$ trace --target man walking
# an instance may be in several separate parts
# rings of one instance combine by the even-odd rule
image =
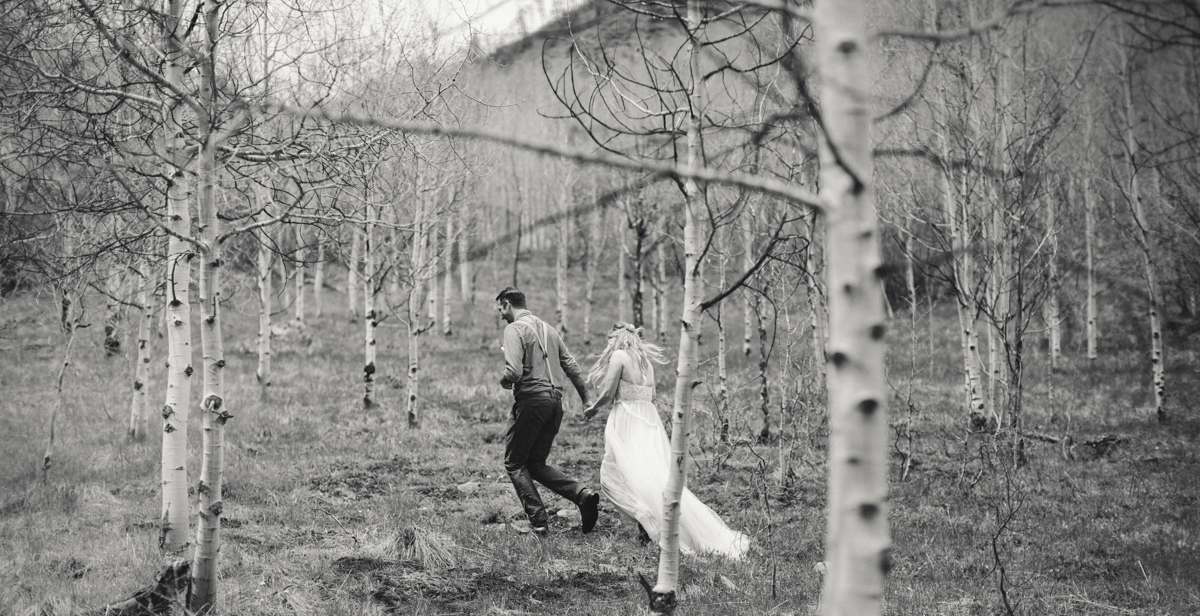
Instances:
[[[496,297],[498,311],[508,323],[503,334],[505,368],[500,386],[513,390],[515,401],[505,441],[505,467],[535,534],[544,536],[548,531],[548,517],[534,480],[577,505],[581,513],[583,534],[594,529],[598,516],[599,494],[545,463],[563,418],[562,399],[564,374],[578,392],[585,408],[590,403],[585,381],[577,362],[566,349],[558,332],[527,310],[525,294],[511,285]],[[555,364],[562,375],[556,377]]]

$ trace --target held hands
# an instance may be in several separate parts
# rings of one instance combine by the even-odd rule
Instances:
[[[592,405],[587,405],[583,412],[583,416],[585,420],[589,420],[593,418],[598,412],[598,406],[594,404],[590,404]]]

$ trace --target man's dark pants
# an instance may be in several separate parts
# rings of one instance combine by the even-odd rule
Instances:
[[[581,484],[558,470],[546,464],[555,437],[559,430],[563,415],[561,396],[556,391],[518,396],[513,408],[512,419],[506,434],[505,467],[532,526],[545,527],[548,521],[546,510],[533,480],[535,480],[564,498],[578,505],[584,489]]]

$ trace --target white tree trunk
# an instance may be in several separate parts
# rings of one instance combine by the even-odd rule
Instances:
[[[1052,370],[1057,369],[1061,360],[1061,342],[1062,338],[1061,319],[1061,313],[1059,303],[1059,279],[1057,258],[1058,246],[1057,216],[1055,199],[1051,197],[1045,198],[1047,206],[1047,230],[1050,248],[1048,271],[1048,294],[1046,304],[1046,322],[1049,332],[1049,343],[1050,365]]]
[[[628,249],[626,239],[626,216],[618,215],[614,217],[615,223],[615,228],[619,242],[617,248],[617,270],[616,291],[618,307],[618,321],[627,323],[631,321],[631,311],[626,279],[628,275],[627,267],[628,255]]]
[[[671,454],[667,481],[663,496],[662,527],[659,532],[660,556],[657,581],[651,596],[652,607],[658,602],[674,605],[679,581],[679,527],[680,505],[690,459],[688,445],[692,416],[692,402],[694,390],[697,385],[697,358],[701,326],[700,299],[700,237],[696,215],[703,210],[703,194],[696,182],[690,179],[685,182],[684,225],[683,245],[685,265],[681,326],[670,440]],[[690,74],[689,113],[687,120],[687,164],[689,169],[699,168],[701,161],[701,119],[703,115],[703,102],[698,41],[701,28],[701,15],[698,0],[688,0],[687,23],[689,38],[686,44]]]
[[[752,352],[752,335],[754,331],[754,316],[756,299],[750,289],[744,288],[742,293],[744,302],[743,321],[743,335],[742,352],[745,357],[749,357]],[[742,246],[742,271],[749,271],[754,262],[752,251],[753,241],[753,215],[748,204],[739,219],[743,237]]]
[[[827,570],[824,582],[822,611],[825,616],[874,616],[882,613],[885,574],[890,570],[887,489],[888,441],[885,323],[884,304],[880,274],[882,264],[879,231],[875,213],[870,133],[873,81],[867,56],[870,43],[866,28],[866,2],[862,0],[818,0],[814,4],[814,34],[821,85],[820,99],[826,137],[820,140],[822,194],[829,206],[826,230],[829,318],[828,377],[829,456],[828,477],[828,523],[825,543]]]
[[[306,256],[305,241],[303,235],[303,226],[297,225],[295,229],[296,253],[296,263],[294,267],[295,287],[295,320],[302,323],[305,321],[306,313],[305,297],[306,275]]]
[[[323,312],[323,290],[325,283],[325,244],[323,241],[318,243],[316,261],[314,265],[313,290],[313,312],[315,317],[321,317]]]
[[[134,360],[134,374],[130,421],[128,435],[132,441],[142,442],[147,438],[149,422],[149,411],[148,388],[151,356],[150,349],[150,338],[154,315],[149,293],[148,275],[139,265],[134,272],[138,280],[137,301],[140,312],[137,343],[138,352]]]
[[[559,203],[559,213],[561,217],[557,225],[556,276],[556,326],[564,342],[568,340],[568,282],[567,278],[568,262],[568,248],[570,240],[570,218],[568,214],[570,203],[572,179],[568,170],[562,182]]]
[[[257,284],[259,292],[259,326],[257,342],[257,354],[258,358],[256,378],[260,388],[260,397],[266,400],[271,382],[272,337],[271,320],[273,291],[272,290],[272,260],[273,254],[270,248],[270,238],[266,228],[260,228],[255,231],[257,239]]]
[[[375,330],[377,326],[376,301],[376,278],[375,265],[378,257],[373,239],[373,228],[375,224],[375,208],[367,202],[363,238],[363,276],[360,282],[363,286],[364,314],[364,395],[363,400],[364,408],[370,409],[376,406],[374,387],[374,375],[376,371],[376,343]]]
[[[164,148],[166,152],[168,226],[173,233],[168,237],[167,272],[167,310],[168,356],[166,401],[163,410],[163,443],[161,451],[162,507],[159,548],[168,553],[179,553],[187,547],[189,536],[188,519],[187,442],[192,373],[190,281],[193,246],[183,238],[190,237],[191,217],[188,205],[188,188],[185,168],[188,163],[182,103],[173,100],[170,104],[167,124],[164,128]],[[181,18],[184,5],[181,0],[168,0],[163,24],[166,55],[163,71],[167,81],[184,90],[183,65],[188,61],[181,45]]]
[[[470,239],[468,233],[467,213],[464,211],[460,222],[458,240],[460,285],[461,289],[461,295],[465,304],[472,307],[475,302],[472,269],[472,263],[470,259]]]
[[[655,313],[655,319],[654,328],[656,332],[656,337],[660,345],[665,344],[667,337],[669,308],[666,301],[665,289],[668,283],[668,279],[666,271],[666,252],[665,248],[667,241],[665,230],[666,224],[665,219],[660,222],[659,239],[655,247],[656,259],[656,283],[654,291]]]
[[[406,415],[408,426],[414,428],[419,426],[419,402],[420,376],[419,371],[420,337],[427,328],[422,322],[425,318],[421,312],[420,292],[424,286],[424,280],[430,270],[436,270],[436,246],[435,242],[436,228],[432,220],[427,220],[427,214],[423,203],[418,202],[415,216],[411,258],[412,280],[408,295],[408,365],[406,395]],[[436,304],[431,301],[430,320],[436,315]],[[430,284],[429,290],[434,296],[437,284]],[[431,276],[431,280],[436,281],[436,276]]]
[[[442,326],[442,334],[448,336],[452,335],[451,308],[453,289],[455,260],[453,255],[455,243],[454,226],[453,218],[448,218],[446,224],[445,253],[445,266],[443,270]],[[464,258],[459,255],[459,263]]]
[[[1154,413],[1159,422],[1166,421],[1164,354],[1161,321],[1161,301],[1157,278],[1157,269],[1149,232],[1149,226],[1138,176],[1137,143],[1135,132],[1132,90],[1128,51],[1122,40],[1118,46],[1121,51],[1121,75],[1123,87],[1125,155],[1129,178],[1126,190],[1135,225],[1135,237],[1142,252],[1145,280],[1148,296],[1149,327],[1154,395]]]
[[[1089,360],[1095,360],[1098,356],[1097,344],[1098,340],[1097,313],[1097,294],[1095,274],[1095,202],[1089,175],[1086,171],[1082,175],[1085,215],[1086,285],[1086,326],[1087,356]]]
[[[220,314],[222,251],[219,237],[219,222],[215,197],[217,136],[212,133],[216,120],[209,118],[203,124],[208,130],[200,151],[199,178],[200,241],[199,292],[201,311],[201,342],[203,359],[202,434],[200,479],[196,489],[198,500],[198,519],[188,607],[200,613],[208,613],[217,597],[217,562],[220,544],[220,521],[223,510],[222,490],[223,478],[224,432],[226,422],[231,417],[224,390],[223,373],[225,365]],[[221,3],[207,3],[204,8],[209,54],[201,66],[202,78],[202,95],[208,109],[215,109],[215,93],[210,85],[215,83],[214,53],[217,41]],[[302,288],[298,288],[298,297],[302,296]]]
[[[362,266],[362,235],[354,224],[346,226],[351,236],[351,253],[350,260],[347,266],[347,294],[350,322],[356,324],[359,312],[364,308],[358,294],[364,285],[361,272]]]
[[[715,308],[716,312],[717,338],[717,411],[720,426],[719,437],[720,442],[727,443],[729,435],[728,373],[727,358],[728,349],[725,313],[722,305],[718,304]],[[725,290],[727,283],[727,268],[733,243],[732,238],[732,230],[723,232],[718,229],[717,234],[719,256],[718,261],[718,289]]]
[[[434,216],[425,223],[425,233],[428,239],[427,258],[428,264],[422,268],[421,280],[427,285],[427,293],[428,309],[427,316],[429,320],[435,321],[440,312],[438,292],[439,288],[439,279],[436,274],[439,266],[439,241]]]

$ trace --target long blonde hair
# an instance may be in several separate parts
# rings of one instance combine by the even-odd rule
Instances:
[[[614,351],[623,350],[630,354],[644,375],[648,375],[652,362],[663,364],[667,363],[663,349],[657,345],[643,340],[644,329],[627,323],[617,322],[608,334],[606,347],[589,372],[588,380],[598,387],[606,376]]]

